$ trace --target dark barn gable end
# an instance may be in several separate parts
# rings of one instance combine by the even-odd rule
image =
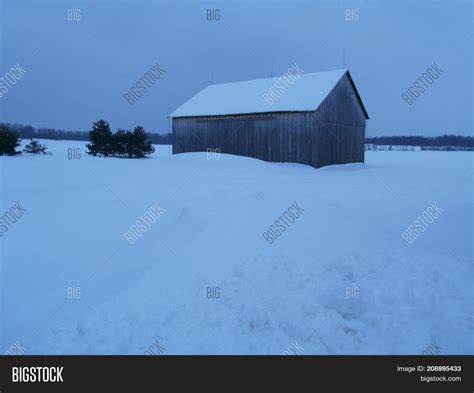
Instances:
[[[257,81],[259,87],[270,86],[277,78],[210,86],[172,113],[173,154],[189,152],[204,152],[210,149],[218,149],[222,153],[252,157],[271,162],[289,162],[306,164],[317,168],[328,165],[359,162],[364,162],[365,121],[369,118],[348,69],[318,73],[302,75],[301,79],[295,82],[273,107],[265,103],[261,97],[262,89],[254,88]],[[307,90],[312,88],[311,81],[323,81],[321,90],[317,95],[323,98],[312,107],[308,103],[308,95]],[[297,85],[307,83],[299,88],[305,89],[302,100],[299,99]],[[330,74],[330,83],[326,81],[324,74]],[[292,95],[285,102],[285,94]],[[218,103],[218,110],[214,109],[214,103]],[[253,106],[256,110],[252,112],[252,102],[257,104]],[[253,84],[246,89],[246,83]],[[262,100],[264,107],[256,100]],[[245,93],[242,98],[242,86]],[[318,82],[313,88],[318,89]]]

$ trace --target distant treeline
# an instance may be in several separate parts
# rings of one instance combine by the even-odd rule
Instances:
[[[470,149],[474,148],[474,137],[457,135],[445,135],[434,137],[414,136],[392,136],[370,137],[366,137],[366,144],[397,146],[419,146],[423,148],[426,147],[461,147]]]
[[[39,139],[62,140],[72,140],[89,141],[89,132],[83,131],[68,131],[49,128],[35,128],[29,125],[1,123],[11,131],[17,133],[21,139]],[[171,138],[171,134],[160,134],[155,133],[151,134],[147,134],[149,142],[153,144],[172,144]]]
[[[474,137],[470,136],[452,135],[445,135],[435,137],[413,136],[391,136],[367,137],[365,143],[367,144],[393,146],[421,146],[422,150],[433,147],[461,147],[470,150],[474,149]],[[89,141],[89,133],[84,131],[68,131],[49,128],[35,128],[29,125],[3,123],[7,128],[15,132],[23,139],[32,139],[73,140],[78,140]],[[147,133],[149,141],[154,144],[172,144],[172,138],[170,134]]]

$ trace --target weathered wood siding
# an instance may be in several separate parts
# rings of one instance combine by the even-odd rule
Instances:
[[[356,97],[351,83],[346,73],[318,109],[310,112],[286,112],[220,116],[181,117],[172,119],[173,154],[204,151],[217,148],[223,153],[253,157],[272,162],[293,162],[306,164],[316,167],[334,164],[364,161],[365,115]]]
[[[317,167],[328,165],[356,162],[364,162],[364,153],[365,131],[366,119],[365,114],[357,98],[356,92],[353,87],[347,73],[339,82],[320,106],[315,113],[315,121],[312,126],[317,130],[317,136],[315,141],[313,147],[317,152]]]

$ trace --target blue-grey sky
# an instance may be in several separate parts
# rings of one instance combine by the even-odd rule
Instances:
[[[471,1],[359,2],[333,1],[169,1],[43,1],[1,0],[0,17],[1,48],[0,53],[0,77],[18,62],[27,73],[0,99],[0,121],[73,130],[89,130],[92,122],[100,118],[108,120],[114,130],[142,125],[150,132],[167,132],[169,128],[168,114],[211,82],[218,83],[260,78],[281,75],[295,62],[306,72],[311,72],[341,68],[345,52],[345,66],[350,70],[370,116],[367,131],[368,136],[404,134],[439,135],[445,133],[473,135],[473,7]],[[155,63],[167,72],[132,106],[122,96]],[[435,62],[444,72],[412,105],[408,105],[400,96]],[[207,21],[207,9],[220,9],[220,21]],[[68,9],[80,9],[81,21],[68,21]],[[358,9],[359,20],[346,21],[346,9]]]

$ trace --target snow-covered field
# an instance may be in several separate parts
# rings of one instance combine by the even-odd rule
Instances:
[[[474,354],[473,301],[473,152],[366,152],[366,163],[327,167],[317,170],[304,165],[271,163],[227,154],[210,160],[204,152],[171,156],[169,146],[160,146],[150,159],[93,158],[85,154],[84,142],[44,141],[54,155],[0,157],[1,189],[1,215],[18,202],[27,212],[1,236],[2,353],[18,341],[28,354],[142,354],[158,342],[164,354],[281,354],[296,342],[305,354],[420,354],[435,341],[444,354]],[[295,202],[305,211],[272,245],[261,234]],[[166,212],[132,245],[122,236],[156,201]],[[434,202],[444,211],[410,246],[400,235]],[[68,159],[67,148],[81,147],[83,156],[78,160]],[[220,298],[207,298],[208,287],[219,287]],[[78,288],[73,299],[70,288]]]

